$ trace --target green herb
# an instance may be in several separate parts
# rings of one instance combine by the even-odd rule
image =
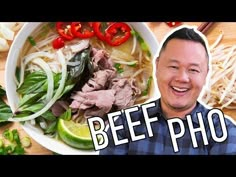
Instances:
[[[129,67],[136,67],[137,65],[136,61],[135,63],[131,64],[128,64]]]
[[[38,102],[38,100],[40,100],[44,94],[45,93],[42,92],[38,93],[34,93],[25,95],[21,95],[23,96],[21,100],[20,98],[18,111],[22,111],[23,110],[22,108],[26,106],[24,105],[28,105],[33,104]]]
[[[11,155],[21,155],[25,154],[25,150],[22,146],[18,145],[16,145],[11,153],[13,154]]]
[[[72,112],[71,108],[67,109],[59,118],[60,119],[68,120],[69,121],[70,120],[72,116]]]
[[[31,146],[31,141],[29,137],[24,137],[21,139],[21,143],[24,148],[27,148]]]
[[[21,98],[19,102],[19,106],[18,111],[20,111],[20,112],[28,108],[26,107],[29,106],[34,106],[36,104],[41,103],[43,99],[44,99],[47,92],[48,83],[46,74],[44,72],[40,71],[34,71],[36,72],[28,73],[26,74],[25,79],[23,83],[17,90],[18,93],[21,94]],[[54,72],[53,76],[54,80],[54,90],[56,90],[58,88],[60,79],[61,77],[61,73],[57,73],[56,75]],[[46,105],[41,105],[39,110],[44,106]],[[32,107],[32,109],[36,109],[33,107]],[[40,105],[36,105],[39,106],[40,106]]]
[[[42,103],[41,102],[37,103],[28,105],[25,105],[19,109],[18,110],[17,114],[16,114],[19,118],[20,116],[20,115],[24,114],[24,116],[29,115],[38,111],[42,109],[45,105]],[[41,115],[41,116],[47,120],[53,121],[57,119],[56,118],[52,113],[52,112],[48,110],[49,111],[47,111]]]
[[[91,48],[87,48],[89,49],[86,49],[81,52],[76,53],[70,60],[71,62],[75,62],[79,61],[80,64],[79,64],[75,66],[68,66],[67,68],[69,72],[70,76],[73,80],[73,82],[81,81],[83,75],[87,75],[91,76],[93,73],[93,69],[92,60],[90,56],[91,50]]]
[[[15,73],[16,79],[18,82],[19,84],[20,82],[20,67],[16,67],[16,72]]]
[[[8,118],[12,117],[12,112],[9,106],[2,100],[1,99],[0,97],[0,123],[5,122],[7,122]]]
[[[16,128],[12,130],[6,129],[3,133],[4,140],[2,139],[0,139],[0,155],[21,155],[25,154],[25,150],[24,147],[28,147],[30,146],[25,146],[24,138],[23,137],[22,141],[20,139],[19,134]],[[27,141],[27,144],[31,144],[29,137]],[[22,142],[23,140],[24,144],[24,146]]]
[[[2,148],[4,144],[3,140],[1,138],[0,140],[0,148]]]
[[[17,90],[20,95],[19,106],[14,114],[14,118],[20,118],[29,116],[45,108],[45,99],[47,94],[48,84],[47,75],[42,71],[36,71],[31,73],[26,71],[24,81]],[[85,49],[80,52],[76,53],[70,60],[72,62],[78,62],[78,65],[72,66],[67,66],[68,76],[67,74],[67,79],[65,83],[64,88],[60,95],[55,99],[59,100],[65,94],[71,91],[74,87],[79,88],[79,85],[84,85],[93,74],[93,68],[92,59],[90,55],[91,53],[91,46],[90,48]],[[37,125],[44,121],[44,126],[43,130],[45,134],[52,134],[56,132],[57,118],[53,114],[49,108],[48,110],[41,115],[35,119]],[[54,87],[53,93],[55,94],[59,86],[62,75],[61,73],[53,73]],[[63,115],[66,119],[71,118],[71,110],[67,110]]]
[[[25,95],[31,93],[35,93],[37,89],[41,88],[45,83],[47,81],[47,77],[45,73],[41,71],[35,71],[37,72],[28,73],[27,72],[23,83],[17,90],[17,92],[23,95]]]
[[[17,145],[21,145],[21,143],[19,135],[16,129],[12,130],[13,137],[13,141],[15,141]]]
[[[92,77],[94,68],[93,69],[92,59],[90,55],[91,53],[91,47],[87,48],[82,51],[75,54],[70,60],[72,62],[77,62],[80,64],[73,66],[69,66],[68,64],[67,69],[69,73],[65,88],[63,92],[63,95],[65,92],[69,92],[69,89],[75,88],[78,90],[80,90],[85,83]]]
[[[148,79],[146,86],[146,89],[142,91],[142,95],[144,96],[148,95],[148,94],[151,84],[152,79],[153,79],[151,75]]]
[[[131,30],[131,34],[136,37],[140,45],[142,50],[146,52],[147,52],[147,53],[150,58],[151,54],[148,46],[144,40],[138,32],[134,30]]]
[[[32,46],[36,46],[36,43],[33,37],[31,35],[30,37],[29,35],[28,40]]]
[[[49,24],[48,22],[48,26],[51,28],[54,28],[56,24],[55,22],[51,22]]]
[[[50,123],[44,131],[45,134],[52,134],[57,135],[55,133],[57,129],[57,121],[58,119]]]
[[[122,68],[120,63],[115,63],[114,67],[115,67],[118,73],[120,73],[124,72],[123,68]]]
[[[9,106],[3,101],[2,97],[6,96],[6,93],[2,86],[0,84],[0,125],[3,125],[1,124],[7,122],[8,118],[10,118],[12,116],[12,112]]]
[[[0,86],[0,98],[6,95],[6,93],[4,89],[3,89],[1,85]]]
[[[11,142],[13,142],[13,135],[12,131],[8,130],[10,129],[5,129],[7,130],[4,130],[3,134],[4,138],[10,141]]]

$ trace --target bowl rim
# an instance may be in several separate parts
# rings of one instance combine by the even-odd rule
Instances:
[[[17,63],[17,59],[24,44],[28,36],[43,22],[26,22],[16,35],[10,48],[7,58],[5,68],[5,82],[6,94],[8,99],[8,103],[12,111],[15,112],[18,102],[18,98],[16,92],[16,85],[13,78],[15,78],[15,68],[13,72],[10,68],[15,67]],[[49,150],[59,154],[70,155],[98,155],[100,151],[95,151],[93,150],[89,151],[77,149],[73,148],[66,144],[48,136],[44,135],[40,130],[26,122],[25,124],[20,124],[25,132],[38,143]],[[144,39],[148,44],[154,60],[157,56],[158,49],[159,43],[157,39],[154,34],[145,22],[126,22],[131,25],[140,33],[141,29],[142,31],[141,35]],[[154,85],[155,93],[157,89],[156,79],[152,79],[154,80]],[[155,95],[150,99],[155,99],[157,95]],[[155,71],[153,71],[153,75],[155,78]],[[136,29],[139,25],[138,30]],[[143,34],[149,34],[147,35],[142,35]]]

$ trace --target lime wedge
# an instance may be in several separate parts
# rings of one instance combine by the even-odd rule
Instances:
[[[86,124],[81,124],[73,122],[72,120],[68,121],[61,119],[58,121],[57,130],[59,135],[62,140],[63,141],[67,144],[73,147],[80,149],[93,149],[94,147],[92,138],[90,133],[89,126]]]

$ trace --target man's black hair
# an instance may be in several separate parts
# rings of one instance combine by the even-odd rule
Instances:
[[[201,43],[205,49],[207,54],[207,57],[209,57],[208,54],[206,44],[202,37],[196,32],[191,28],[187,28],[186,27],[179,29],[174,32],[169,36],[168,36],[162,46],[162,48],[160,52],[161,53],[165,48],[168,43],[171,39],[180,39],[193,41]]]

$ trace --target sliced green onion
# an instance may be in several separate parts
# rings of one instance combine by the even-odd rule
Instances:
[[[17,144],[17,145],[21,145],[19,134],[17,130],[18,129],[14,129],[13,131],[12,129],[13,139]]]
[[[13,142],[14,138],[13,140],[13,134],[11,130],[7,129],[3,132],[4,139],[5,138],[11,142]]]
[[[21,139],[21,143],[24,148],[27,148],[31,146],[31,141],[29,137],[24,137]]]
[[[147,95],[151,85],[152,77],[151,75],[148,79],[147,83],[146,88],[143,92],[142,90],[142,94],[143,96]]]
[[[36,46],[36,43],[33,37],[31,35],[30,37],[29,35],[28,40],[32,46]]]
[[[115,67],[118,73],[120,73],[124,72],[123,68],[122,68],[120,63],[115,63],[114,67]]]
[[[69,120],[67,121],[71,120],[72,115],[72,111],[71,108],[67,109],[58,119],[60,119]]]

